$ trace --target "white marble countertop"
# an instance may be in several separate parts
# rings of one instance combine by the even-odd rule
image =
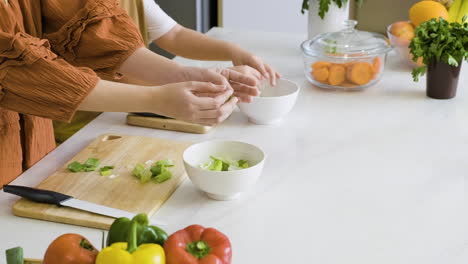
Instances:
[[[154,217],[170,223],[169,232],[195,223],[218,228],[229,236],[233,244],[233,263],[247,263],[394,264],[455,264],[468,263],[468,235],[465,194],[468,170],[468,65],[463,65],[458,96],[452,100],[435,100],[425,97],[425,78],[418,83],[413,83],[408,69],[399,65],[395,55],[390,53],[383,79],[375,86],[361,92],[337,92],[320,90],[307,83],[303,74],[303,65],[299,46],[305,36],[271,33],[247,32],[213,29],[209,34],[215,37],[235,42],[261,56],[280,71],[285,78],[298,82],[302,87],[296,107],[279,126],[261,126],[250,124],[240,112],[236,112],[224,123],[207,135],[198,135],[126,126],[124,113],[104,113],[12,183],[30,186],[35,186],[72,157],[96,137],[105,133],[115,133],[150,136],[197,142],[213,138],[242,140],[260,146],[269,156],[262,176],[254,190],[236,201],[224,202],[210,200],[196,190],[187,179]],[[7,248],[22,245],[26,256],[41,258],[48,244],[59,234],[73,232],[82,234],[90,239],[96,246],[100,245],[102,233],[98,230],[16,217],[11,214],[11,206],[17,197],[0,192],[0,255]],[[178,59],[182,63],[204,66],[219,65],[212,62],[200,62]]]

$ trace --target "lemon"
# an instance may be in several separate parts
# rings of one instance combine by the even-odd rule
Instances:
[[[410,8],[409,13],[409,17],[412,23],[416,27],[422,23],[433,18],[437,18],[441,17],[446,20],[448,19],[448,12],[444,5],[438,2],[428,0],[424,0],[415,4]]]

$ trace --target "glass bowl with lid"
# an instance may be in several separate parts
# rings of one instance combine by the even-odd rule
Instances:
[[[303,42],[301,46],[304,60],[304,70],[306,78],[313,84],[322,88],[352,90],[365,88],[373,85],[381,79],[384,69],[387,53],[393,48],[384,35],[370,32],[356,30],[357,21],[351,20],[344,21],[345,28],[341,31],[321,34],[314,38]]]

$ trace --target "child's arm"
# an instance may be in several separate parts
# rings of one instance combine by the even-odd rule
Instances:
[[[235,66],[244,65],[248,65],[262,73],[265,78],[271,77],[271,80],[274,85],[279,75],[272,67],[262,61],[261,59],[245,50],[234,44],[212,38],[198,32],[186,28],[176,24],[171,30],[159,38],[153,41],[156,44],[167,51],[179,56],[191,59],[202,60],[213,60],[232,61]]]
[[[271,76],[272,84],[279,75],[279,74],[267,64],[266,64],[259,58],[234,44],[212,38],[200,33],[183,27],[179,25],[170,17],[152,0],[144,0],[145,18],[148,30],[148,38],[162,48],[176,55],[192,59],[203,60],[221,60],[232,61],[235,66],[244,65],[250,66],[259,71],[265,77]]]

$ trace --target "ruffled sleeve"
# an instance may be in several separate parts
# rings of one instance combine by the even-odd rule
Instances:
[[[76,66],[88,67],[94,70],[101,78],[109,80],[114,80],[120,77],[117,71],[125,60],[137,49],[144,46],[140,32],[131,19],[124,10],[120,8],[117,1],[95,0],[89,2],[82,8],[57,31],[44,35],[50,42],[54,51],[72,64]]]
[[[99,79],[91,69],[77,68],[71,65],[52,52],[48,41],[30,36],[24,33],[9,34],[0,31],[0,107],[25,114],[29,114],[62,121],[69,121],[83,100],[96,85]]]

